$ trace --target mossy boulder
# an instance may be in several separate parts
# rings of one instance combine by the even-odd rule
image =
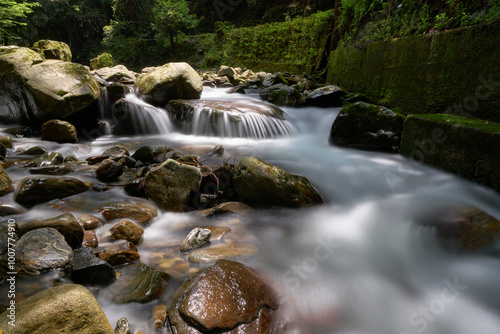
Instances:
[[[95,298],[89,290],[82,285],[70,284],[63,284],[45,290],[26,299],[16,304],[16,326],[8,326],[8,320],[9,309],[0,316],[0,328],[9,330],[8,333],[13,334],[43,334],[47,333],[56,334],[76,333],[85,334],[114,334],[114,331],[106,316]]]
[[[286,106],[295,106],[293,107],[301,106],[304,102],[304,98],[301,94],[296,88],[280,83],[281,84],[274,85],[267,88],[262,89],[259,93],[260,98],[269,102],[273,103],[277,105]]]
[[[102,68],[107,67],[112,67],[114,64],[114,60],[112,55],[108,53],[103,53],[90,60],[90,68],[93,70]]]
[[[75,127],[70,123],[65,121],[53,119],[44,123],[41,129],[41,136],[42,140],[46,140],[61,143],[78,143],[78,135]]]
[[[321,197],[316,191],[305,177],[291,174],[279,168],[252,157],[245,157],[238,162],[235,167],[235,172],[233,176],[233,187],[237,196],[242,202],[251,206],[264,207],[276,206],[281,207],[300,207],[309,206],[322,203],[323,201]]]
[[[55,59],[64,61],[71,62],[72,58],[72,53],[69,45],[63,42],[56,41],[50,40],[41,40],[34,43],[33,48],[36,50],[47,59]]]
[[[158,67],[138,79],[135,84],[139,89],[140,93],[152,104],[163,106],[170,100],[177,99],[200,99],[203,88],[200,76],[188,63],[169,63],[168,64]]]
[[[27,122],[35,120],[47,120],[55,118],[63,118],[88,106],[100,96],[100,87],[96,79],[91,76],[87,68],[82,65],[59,60],[47,60],[36,52],[27,48],[17,47],[0,47],[0,96],[0,119],[7,122]]]
[[[398,152],[400,148],[401,135],[405,118],[402,114],[381,106],[370,104],[363,102],[355,102],[344,107],[340,112],[333,124],[330,133],[330,143],[343,147],[388,152]]]
[[[500,192],[500,157],[497,152],[500,145],[500,123],[477,119],[445,114],[421,114],[408,116],[404,124],[401,150],[402,154],[416,160],[448,171],[470,180],[486,185]]]

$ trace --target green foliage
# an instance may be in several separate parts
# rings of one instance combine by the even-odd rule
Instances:
[[[111,54],[107,53],[103,53],[98,56],[97,57],[90,60],[90,65],[91,69],[97,69],[105,67],[112,67],[114,64],[114,60]]]
[[[252,63],[256,61],[272,63],[285,63],[300,66],[316,66],[321,59],[327,37],[331,30],[333,19],[333,10],[313,15],[307,18],[301,18],[279,23],[273,23],[252,27],[228,30],[224,31],[223,48],[223,58],[232,63],[239,65]]]
[[[189,13],[188,3],[184,0],[155,0],[154,13],[154,22],[153,26],[156,34],[156,38],[160,40],[165,40],[168,35],[170,46],[174,47],[174,37],[181,31],[185,31],[194,28],[198,23],[196,16]]]
[[[341,45],[346,45],[395,37],[423,34],[437,30],[443,30],[500,20],[500,1],[448,0],[444,1],[432,0],[403,0],[399,1],[391,0],[341,0],[341,9],[339,21],[339,31],[342,37]]]
[[[15,33],[14,28],[18,28],[20,26],[27,26],[26,22],[23,22],[22,19],[26,18],[28,14],[32,13],[34,8],[40,5],[37,3],[30,3],[24,2],[20,3],[16,1],[12,0],[2,0],[0,3],[0,42],[6,37],[17,37],[12,35]]]

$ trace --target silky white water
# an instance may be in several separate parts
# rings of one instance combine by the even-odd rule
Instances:
[[[246,238],[258,248],[257,257],[237,259],[266,273],[283,289],[282,293],[293,317],[312,333],[371,334],[500,334],[500,242],[496,241],[487,248],[476,252],[464,253],[442,246],[434,229],[416,223],[435,215],[437,220],[445,208],[471,206],[481,209],[498,219],[500,215],[500,196],[491,190],[397,155],[342,149],[328,144],[329,129],[340,109],[300,108],[283,108],[299,133],[291,137],[272,139],[226,138],[177,133],[117,137],[111,136],[101,137],[88,146],[51,144],[51,149],[70,151],[80,157],[100,154],[111,145],[122,143],[132,152],[141,145],[170,146],[183,153],[194,152],[207,165],[236,160],[247,155],[254,156],[296,174],[307,177],[328,203],[311,209],[280,210],[257,210],[254,216],[243,219]],[[150,255],[147,245],[178,238],[179,228],[204,223],[190,213],[162,213],[145,231],[143,249],[139,248],[142,261],[147,263]],[[100,302],[113,325],[122,315],[142,329],[150,326],[149,314],[144,305],[136,304],[116,306],[101,297]],[[223,90],[205,89],[202,99],[231,101],[256,97],[251,95],[226,94]],[[215,145],[224,145],[225,153],[221,158],[208,156]],[[117,189],[111,195],[127,197]]]

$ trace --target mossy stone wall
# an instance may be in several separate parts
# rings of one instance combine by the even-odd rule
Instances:
[[[420,35],[335,49],[331,54],[327,80],[338,85],[347,90],[364,94],[374,102],[393,108],[398,106],[404,114],[439,113],[451,113],[467,117],[473,117],[500,122],[500,45],[498,38],[500,34],[500,21],[489,25],[475,26],[428,35]]]

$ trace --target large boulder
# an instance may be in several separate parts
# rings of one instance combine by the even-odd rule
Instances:
[[[168,313],[169,321],[172,332],[180,334],[209,333],[224,333],[259,334],[279,332],[278,328],[283,325],[280,321],[278,297],[275,291],[252,269],[240,263],[227,260],[220,260],[214,265],[204,269],[187,279],[174,296],[174,302]]]
[[[34,43],[33,48],[36,50],[47,59],[55,59],[64,61],[71,62],[72,58],[72,53],[69,45],[63,42],[56,41],[50,40],[41,40]]]
[[[330,143],[339,146],[358,149],[379,151],[395,153],[399,151],[405,116],[399,113],[382,106],[361,102],[355,102],[344,107],[340,112],[333,124],[330,133]]]
[[[297,207],[308,206],[321,203],[323,202],[321,197],[314,189],[306,178],[301,176],[291,174],[279,168],[252,157],[245,157],[238,162],[235,167],[235,172],[233,176],[233,187],[237,196],[242,202],[252,206],[265,207],[273,206],[290,207]]]
[[[112,55],[108,53],[103,53],[94,58],[90,59],[90,66],[92,70],[99,69],[106,67],[112,67],[114,64],[114,60]]]
[[[78,194],[87,190],[89,186],[79,179],[68,177],[54,178],[56,177],[34,177],[23,180],[14,196],[15,201],[24,205],[33,205],[39,203],[47,202],[54,199],[59,199]]]
[[[201,183],[202,174],[199,168],[179,163],[172,159],[168,159],[167,161],[151,169],[145,177],[145,188],[147,196],[161,207],[166,210],[181,212],[188,210],[191,193],[199,191]]]
[[[69,333],[90,334],[114,334],[113,329],[107,318],[96,299],[88,289],[80,285],[72,284],[64,284],[46,290],[32,296],[16,304],[15,317],[15,326],[8,325],[10,311],[6,310],[0,317],[0,326],[6,333],[13,334],[65,334]]]
[[[163,106],[170,100],[177,99],[200,99],[203,88],[200,76],[191,66],[186,63],[168,63],[168,64],[158,67],[138,79],[135,84],[139,89],[141,94],[145,95],[146,99],[151,103],[156,105]]]
[[[55,118],[63,118],[88,106],[98,98],[101,90],[98,82],[91,75],[88,69],[84,65],[53,59],[47,60],[35,51],[26,48],[12,47],[0,47],[0,107],[0,120],[12,122],[27,122],[33,119],[46,121]]]

